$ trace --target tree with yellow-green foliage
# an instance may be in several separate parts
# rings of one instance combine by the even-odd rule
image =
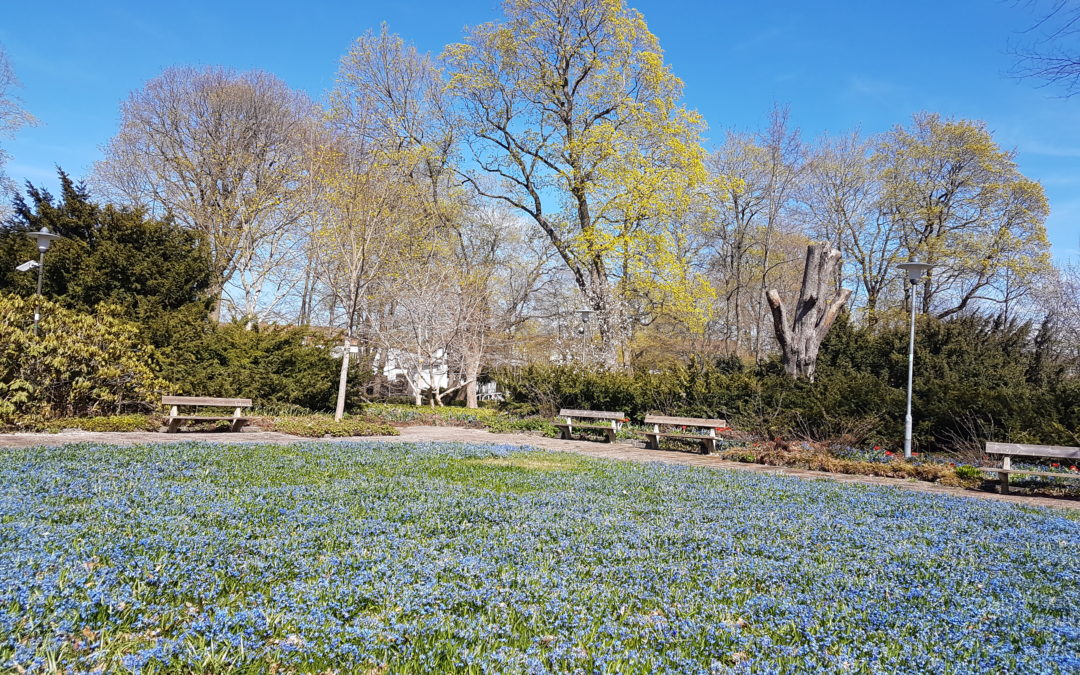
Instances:
[[[616,365],[617,343],[625,333],[626,315],[617,288],[624,271],[634,273],[629,287],[646,287],[686,313],[704,312],[708,303],[696,302],[708,284],[681,267],[671,254],[677,245],[666,226],[683,218],[707,177],[699,138],[704,125],[699,115],[681,104],[682,83],[666,65],[657,39],[648,29],[642,15],[619,0],[505,0],[503,21],[480,25],[469,32],[464,43],[449,46],[444,53],[458,124],[475,170],[462,174],[480,195],[502,201],[527,215],[543,230],[590,307],[597,313],[603,362]]]
[[[880,138],[873,157],[881,184],[880,210],[897,238],[896,260],[918,259],[935,265],[918,299],[921,309],[942,318],[957,314],[977,302],[990,302],[1006,308],[1030,288],[1034,280],[1051,266],[1045,223],[1050,208],[1041,184],[1020,174],[1013,151],[1001,150],[982,121],[945,119],[936,114],[922,113],[915,115],[910,126],[898,126]]]

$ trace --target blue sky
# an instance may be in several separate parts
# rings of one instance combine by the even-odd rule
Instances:
[[[726,129],[752,130],[762,125],[773,102],[790,106],[791,120],[810,139],[824,132],[839,134],[858,128],[868,134],[881,132],[923,110],[986,121],[1000,146],[1017,150],[1021,171],[1045,185],[1053,209],[1048,225],[1056,259],[1080,257],[1080,96],[1066,100],[1032,82],[1010,79],[1007,46],[1033,18],[1023,5],[1006,0],[906,0],[723,2],[632,0],[657,35],[676,74],[686,82],[686,102],[706,116],[712,139],[721,140]],[[297,2],[230,0],[159,3],[148,0],[50,1],[44,6],[7,0],[0,15],[0,38],[23,85],[18,94],[42,124],[0,141],[13,157],[5,169],[13,179],[54,187],[56,164],[78,177],[85,176],[118,125],[119,105],[129,94],[170,64],[222,65],[238,69],[262,68],[318,99],[332,86],[338,60],[356,36],[386,20],[390,28],[429,52],[460,39],[463,27],[498,17],[497,0],[306,1]]]

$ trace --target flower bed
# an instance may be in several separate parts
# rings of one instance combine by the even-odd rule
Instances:
[[[976,466],[953,461],[949,458],[928,456],[915,452],[910,459],[905,459],[902,454],[876,446],[871,449],[814,444],[803,442],[784,442],[779,440],[768,443],[752,443],[732,445],[719,454],[722,458],[735,461],[800,468],[826,472],[914,479],[967,488],[993,487],[997,484],[995,477]],[[1013,468],[1017,470],[1028,469],[1060,473],[1062,478],[1019,475],[1010,485],[1019,489],[1029,489],[1042,493],[1063,496],[1080,496],[1080,485],[1074,480],[1062,480],[1076,477],[1080,472],[1075,465],[1062,465],[1056,462],[1041,464],[1014,461]]]
[[[0,669],[44,671],[486,673],[958,672],[1075,672],[1080,606],[1080,523],[1059,513],[993,502],[759,474],[600,461],[567,454],[456,444],[309,443],[288,446],[184,444],[119,447],[91,445],[5,450],[0,474]]]

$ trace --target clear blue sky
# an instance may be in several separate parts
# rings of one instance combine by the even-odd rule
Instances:
[[[752,130],[761,125],[774,102],[790,106],[792,122],[808,137],[860,128],[865,133],[878,133],[922,110],[986,121],[1000,146],[1017,149],[1021,171],[1045,185],[1053,211],[1048,225],[1056,259],[1080,257],[1080,96],[1065,100],[1033,83],[1010,79],[1006,47],[1033,18],[1024,7],[1005,0],[860,0],[814,3],[796,0],[737,2],[682,0],[632,0],[657,35],[674,70],[686,82],[686,101],[707,118],[712,139],[721,139],[726,128]],[[332,86],[338,60],[358,34],[383,22],[425,51],[438,51],[447,43],[460,40],[463,27],[498,17],[497,0],[310,0],[302,2],[232,0],[168,2],[121,0],[54,0],[43,5],[8,1],[0,14],[0,38],[23,85],[18,94],[43,125],[21,131],[15,140],[0,140],[13,156],[6,170],[15,180],[55,187],[55,164],[80,177],[86,174],[117,127],[120,101],[164,68],[175,64],[222,65],[238,69],[261,68],[319,99]]]

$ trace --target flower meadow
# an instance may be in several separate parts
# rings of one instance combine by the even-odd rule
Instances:
[[[310,442],[286,446],[184,443],[121,448],[91,444],[4,451],[0,469],[0,668],[17,672],[664,673],[1063,673],[1080,671],[1080,523],[1063,512],[1020,508],[1004,503],[762,474],[614,462],[515,447],[448,444]]]

